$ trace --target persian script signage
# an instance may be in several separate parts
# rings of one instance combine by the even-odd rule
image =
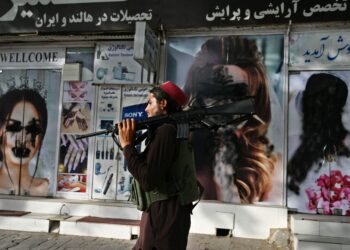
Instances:
[[[86,0],[1,0],[0,11],[0,29],[2,34],[33,33],[80,32],[92,32],[124,30],[133,30],[135,22],[142,21],[149,23],[152,28],[159,29],[162,24],[165,29],[174,28],[190,28],[223,26],[235,26],[286,23],[290,20],[294,23],[311,22],[348,21],[350,13],[346,0],[273,0],[269,1],[241,0],[232,1],[226,0],[210,0],[206,1],[196,0],[189,1],[185,0],[100,0]]]

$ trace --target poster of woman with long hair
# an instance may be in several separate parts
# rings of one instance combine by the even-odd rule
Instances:
[[[296,209],[298,212],[341,215],[350,215],[350,171],[348,167],[350,163],[350,138],[349,133],[350,129],[349,108],[349,87],[350,71],[305,71],[293,73],[290,77],[289,121],[288,142],[288,191],[288,207]]]
[[[60,74],[51,70],[2,70],[0,76],[1,87],[0,108],[0,193],[5,194],[36,196],[49,196],[53,194],[55,175],[56,143],[57,138],[50,135],[57,135],[57,124],[53,121],[57,120],[59,91],[60,81]]]
[[[282,163],[283,155],[283,83],[281,75],[281,65],[283,65],[283,36],[226,36],[183,38],[169,39],[169,46],[167,74],[168,79],[178,83],[190,97],[189,108],[203,108],[231,102],[245,96],[255,96],[255,111],[258,119],[251,119],[239,125],[235,124],[228,125],[215,131],[205,128],[193,131],[190,137],[194,148],[197,177],[204,187],[204,199],[235,203],[246,203],[276,204],[283,205],[283,167]]]

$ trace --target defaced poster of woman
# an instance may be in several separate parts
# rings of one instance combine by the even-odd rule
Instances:
[[[350,216],[350,150],[349,87],[350,71],[301,71],[290,75],[289,113],[288,154],[287,176],[288,180],[288,207],[304,213],[335,215],[343,215]]]
[[[58,108],[60,78],[60,74],[54,71],[48,70],[2,70],[0,76],[1,87],[0,104],[0,193],[5,194],[33,196],[52,196],[55,173],[55,164],[57,139],[55,135],[57,134],[57,123],[53,122],[57,120]]]
[[[220,128],[216,131],[206,128],[194,130],[190,136],[194,150],[197,175],[198,179],[204,187],[204,199],[233,203],[256,204],[270,204],[283,205],[284,188],[283,173],[283,135],[284,131],[283,120],[283,86],[281,65],[283,65],[283,37],[278,35],[244,36],[233,36],[171,38],[168,42],[168,50],[167,79],[175,82],[182,87],[190,97],[189,108],[196,108],[207,107],[227,103],[247,95],[255,97],[255,112],[259,119],[251,119],[237,126],[236,124]]]

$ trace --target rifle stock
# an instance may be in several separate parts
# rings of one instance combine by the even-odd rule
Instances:
[[[235,101],[231,103],[205,108],[200,108],[176,113],[167,115],[162,115],[148,118],[142,120],[136,121],[136,130],[141,130],[146,129],[150,126],[167,122],[172,122],[178,124],[182,124],[189,123],[187,124],[199,123],[207,117],[212,116],[220,115],[221,116],[231,116],[236,115],[245,117],[244,120],[246,120],[246,117],[253,115],[255,113],[254,104],[254,97],[248,97],[243,99]],[[76,139],[82,139],[88,137],[112,133],[118,134],[118,130],[115,126],[111,128],[106,130],[104,130],[77,136]],[[237,119],[240,120],[239,116]]]

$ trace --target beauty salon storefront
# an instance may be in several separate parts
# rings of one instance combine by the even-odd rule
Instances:
[[[349,216],[350,212],[350,171],[345,168],[350,147],[347,134],[350,129],[348,94],[334,95],[348,90],[350,75],[350,37],[348,17],[350,13],[346,0],[313,1],[297,0],[261,2],[245,1],[211,1],[207,2],[115,0],[95,1],[40,1],[10,0],[2,2],[0,9],[0,103],[12,103],[8,109],[1,108],[1,145],[0,190],[2,202],[1,209],[16,210],[13,204],[26,204],[34,210],[46,204],[48,213],[61,214],[63,206],[69,215],[137,219],[141,215],[129,201],[132,178],[121,154],[110,133],[78,139],[77,136],[108,129],[123,118],[145,118],[144,105],[149,88],[158,83],[170,80],[176,83],[203,104],[214,105],[224,98],[230,100],[235,93],[229,92],[228,84],[213,79],[215,64],[231,69],[232,84],[245,81],[239,70],[244,69],[247,75],[250,94],[256,97],[258,120],[242,124],[243,129],[232,126],[213,132],[207,130],[194,132],[193,138],[198,179],[205,188],[203,199],[195,209],[191,231],[195,233],[216,234],[218,229],[228,230],[238,237],[267,238],[271,228],[288,228],[288,212]],[[321,103],[316,111],[307,109]],[[39,197],[42,204],[32,202]],[[318,103],[306,102],[320,98]],[[220,92],[214,87],[220,84]],[[28,88],[36,94],[27,92]]]

